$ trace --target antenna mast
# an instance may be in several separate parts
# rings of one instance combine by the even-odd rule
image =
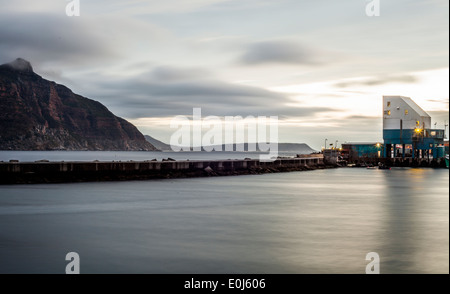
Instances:
[[[444,139],[447,139],[446,130],[446,129],[448,125],[446,121],[444,121]]]

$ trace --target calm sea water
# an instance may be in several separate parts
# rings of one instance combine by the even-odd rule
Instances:
[[[80,255],[82,273],[365,273],[366,253],[375,251],[380,255],[380,273],[449,273],[449,171],[440,169],[407,169],[375,170],[350,168],[246,176],[71,184],[0,186],[0,273],[65,273],[65,254],[74,251]]]
[[[75,151],[0,151],[0,161],[8,162],[10,160],[18,160],[22,162],[33,162],[38,160],[61,161],[92,161],[96,160],[103,161],[129,161],[127,160],[141,161],[155,159],[160,160],[168,158],[172,158],[176,160],[210,160],[243,159],[247,158],[258,159],[262,152],[177,152],[167,151],[163,152],[147,151]],[[295,156],[297,153],[289,152],[279,152],[279,156]]]

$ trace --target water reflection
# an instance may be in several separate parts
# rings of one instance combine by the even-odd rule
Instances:
[[[449,175],[447,170],[414,169],[373,170],[349,168],[248,176],[120,182],[17,186],[0,186],[0,273],[61,273],[65,267],[64,255],[71,250],[80,253],[83,273],[364,273],[367,262],[364,256],[373,250],[381,255],[381,273],[449,273],[448,187]]]
[[[425,273],[434,272],[438,269],[445,269],[448,273],[448,246],[444,248],[435,244],[448,244],[448,177],[442,177],[443,170],[398,168],[383,173],[385,195],[383,220],[385,234],[381,236],[380,253],[382,261],[382,273]]]

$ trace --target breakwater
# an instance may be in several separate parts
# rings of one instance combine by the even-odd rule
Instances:
[[[256,174],[308,170],[328,167],[323,162],[323,157],[316,157],[288,158],[280,158],[271,162],[265,162],[253,159],[235,160],[217,160],[181,161],[169,160],[158,161],[154,160],[150,161],[102,162],[98,161],[90,162],[0,162],[0,184],[24,184],[102,181],[141,180],[163,178],[197,177],[208,176],[224,176],[250,174]]]

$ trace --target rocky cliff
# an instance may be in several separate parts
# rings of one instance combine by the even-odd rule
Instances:
[[[128,151],[137,150],[155,150],[156,148],[148,142],[135,126],[110,112],[105,106],[98,102],[75,94],[66,87],[44,79],[34,72],[30,63],[22,59],[17,59],[11,63],[0,65],[0,150],[124,150]]]

